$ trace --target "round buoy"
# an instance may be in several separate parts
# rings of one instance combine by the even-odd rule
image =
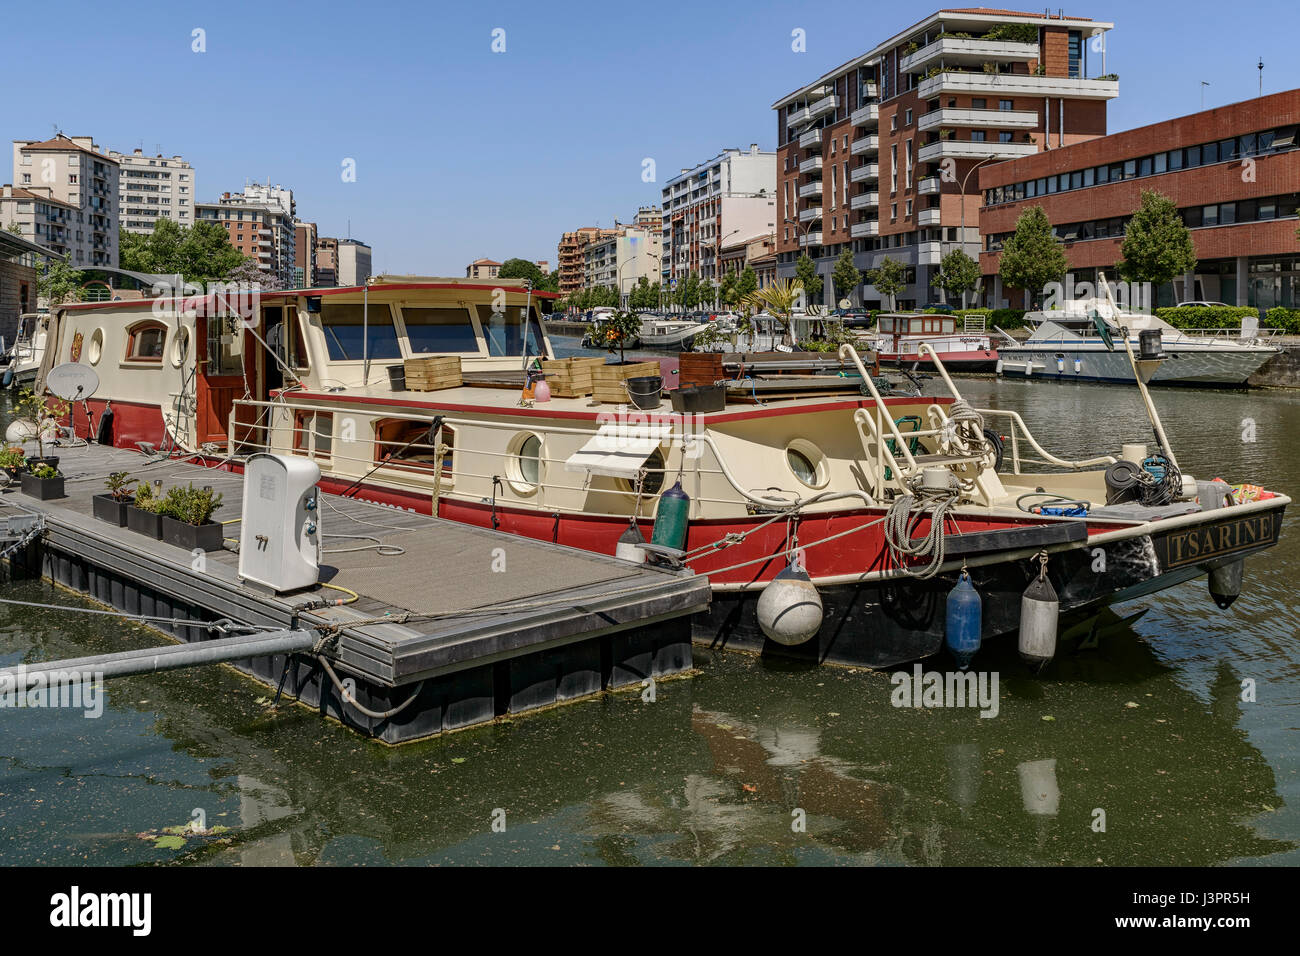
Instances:
[[[1059,611],[1058,597],[1046,575],[1041,574],[1032,581],[1022,596],[1018,649],[1021,657],[1032,666],[1040,666],[1051,660],[1056,652]]]
[[[5,433],[5,441],[12,444],[18,444],[35,438],[37,434],[37,427],[35,423],[29,420],[17,419],[9,423]]]
[[[646,553],[641,546],[647,543],[634,520],[623,533],[618,540],[616,547],[615,557],[619,559],[643,564],[646,560]]]
[[[1217,606],[1222,610],[1227,610],[1234,602],[1240,594],[1244,572],[1244,561],[1238,560],[1210,570],[1208,577],[1208,589]]]
[[[794,646],[805,643],[818,633],[823,619],[823,605],[816,587],[806,572],[791,564],[772,579],[761,593],[756,608],[759,625],[767,637],[785,646]]]

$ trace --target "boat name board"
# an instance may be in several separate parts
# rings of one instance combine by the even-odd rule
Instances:
[[[1249,515],[1219,524],[1191,528],[1156,538],[1152,541],[1163,568],[1169,569],[1195,564],[1247,550],[1276,544],[1280,533],[1282,510],[1278,510]]]

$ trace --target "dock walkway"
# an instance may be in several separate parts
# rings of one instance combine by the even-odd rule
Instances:
[[[351,726],[394,743],[544,706],[691,668],[690,615],[709,606],[708,579],[632,564],[578,550],[353,499],[321,494],[318,515],[324,546],[321,571],[323,586],[278,596],[241,582],[237,574],[243,476],[228,470],[175,460],[153,461],[130,450],[87,445],[57,449],[68,497],[44,502],[22,495],[16,482],[0,491],[0,514],[42,513],[46,531],[13,562],[127,613],[209,622],[227,618],[240,624],[280,628],[333,623],[340,629],[330,660],[341,678],[354,678],[356,700],[368,709],[385,711],[416,698],[390,719],[368,718],[340,698],[318,662],[309,657],[277,657],[241,662],[240,667]],[[136,479],[211,487],[224,495],[214,519],[225,522],[226,549],[200,556],[92,517],[92,496],[103,493],[105,476],[123,470]],[[352,603],[303,613],[299,608],[314,599],[336,600],[347,591],[358,595]],[[205,629],[179,625],[163,628],[186,642],[210,637]],[[388,616],[394,623],[358,623]]]

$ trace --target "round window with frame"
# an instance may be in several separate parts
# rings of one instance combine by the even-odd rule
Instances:
[[[517,435],[512,439],[507,452],[507,478],[513,490],[522,495],[532,495],[540,487],[542,472],[542,438],[533,432],[524,432]]]

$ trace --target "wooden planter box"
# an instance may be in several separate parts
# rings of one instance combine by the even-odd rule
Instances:
[[[593,399],[598,403],[629,404],[629,399],[625,381],[630,378],[649,376],[661,376],[660,362],[656,361],[629,363],[624,365],[604,364],[592,368]]]
[[[553,396],[570,398],[590,395],[593,387],[592,378],[594,368],[605,364],[604,357],[573,357],[560,360],[542,360],[542,369]]]
[[[125,527],[127,523],[127,509],[129,505],[127,501],[119,501],[110,494],[99,494],[92,497],[93,514],[95,518],[109,523],[119,527]]]
[[[162,516],[136,507],[132,505],[127,505],[127,527],[131,530],[157,540],[162,540]]]
[[[25,472],[21,475],[21,489],[23,494],[42,500],[50,500],[65,497],[64,484],[64,477],[60,476],[52,478],[38,478],[29,473]]]
[[[406,359],[403,363],[405,389],[415,391],[429,391],[460,387],[463,383],[460,356],[446,356],[412,359]]]
[[[168,516],[161,516],[162,540],[169,544],[191,551],[197,549],[207,552],[221,550],[223,543],[223,528],[220,523],[210,521],[200,525],[193,525]]]
[[[727,377],[723,365],[723,354],[718,352],[684,352],[679,354],[678,387],[710,387]]]

